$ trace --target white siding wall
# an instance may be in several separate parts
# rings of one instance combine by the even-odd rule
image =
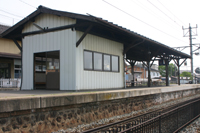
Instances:
[[[123,49],[123,44],[106,39],[92,35],[88,34],[81,43],[76,50],[76,88],[77,90],[96,89],[116,88],[120,88],[124,87],[124,75],[123,70],[124,72],[123,63],[123,53],[122,55]],[[94,71],[90,71],[84,70],[83,63],[83,52],[84,50],[88,50],[100,52],[114,55],[118,55],[120,59],[120,71],[119,73],[115,72],[106,72]],[[77,40],[81,37],[83,33],[81,32],[77,32]]]
[[[76,57],[75,51],[76,53],[76,35],[75,31],[71,31],[71,29],[67,29],[69,30],[65,30],[53,32],[42,34],[27,36],[23,39],[23,80],[22,89],[24,90],[28,90],[33,89],[33,57],[34,53],[47,51],[51,51],[60,50],[60,90],[74,90],[75,88],[75,79],[76,73],[74,68],[76,67],[76,63],[75,61]],[[73,19],[46,14],[42,14],[36,18],[34,23],[42,27],[47,27],[49,28],[72,24],[76,23],[77,22]],[[27,23],[23,30],[23,34],[25,32],[29,32],[34,31],[40,29],[36,28],[31,22]]]

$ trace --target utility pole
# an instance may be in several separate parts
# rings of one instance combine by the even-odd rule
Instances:
[[[191,27],[189,23],[189,28],[183,28],[182,26],[183,32],[183,37],[189,37],[189,43],[190,49],[191,63],[191,68],[192,82],[193,85],[193,48],[192,45],[193,47],[192,40],[192,39],[196,39],[191,37],[193,36],[197,36],[197,24],[196,27]],[[196,29],[196,32],[195,33],[191,31],[193,30],[191,29]],[[184,34],[184,30],[187,30],[186,34]],[[188,34],[189,31],[189,36]]]

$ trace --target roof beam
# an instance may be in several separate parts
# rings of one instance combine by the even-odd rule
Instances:
[[[14,38],[27,36],[32,35],[45,33],[57,31],[62,30],[64,30],[76,27],[83,26],[87,25],[89,23],[83,23],[81,24],[74,24],[68,25],[57,27],[46,29],[36,31],[23,33],[21,34],[10,36],[10,38]]]
[[[22,48],[19,44],[15,39],[12,39],[20,51],[22,51]]]
[[[180,66],[185,62],[187,58],[185,58],[181,64],[180,65]]]
[[[33,23],[33,25],[42,31],[44,31],[44,29],[40,26],[35,23]]]
[[[91,29],[92,29],[93,25],[91,24],[86,30],[79,40],[77,41],[76,46],[77,48],[79,46],[82,41],[86,36]]]
[[[144,42],[145,40],[143,38],[143,40],[137,43],[134,42],[127,47],[124,51],[123,54],[125,54],[132,48]],[[137,41],[137,40],[136,39],[136,41]]]

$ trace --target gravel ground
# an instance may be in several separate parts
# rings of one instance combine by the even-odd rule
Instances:
[[[185,128],[181,131],[178,133],[200,133],[200,117],[197,119]]]

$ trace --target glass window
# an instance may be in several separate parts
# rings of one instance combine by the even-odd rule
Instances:
[[[84,69],[93,69],[92,60],[92,52],[86,51],[84,51]]]
[[[21,78],[21,70],[15,70],[15,78]]]
[[[102,54],[100,53],[94,53],[94,70],[102,70]]]
[[[47,69],[49,70],[54,69],[53,59],[51,58],[47,58]]]
[[[0,63],[0,78],[11,78],[11,74],[9,73],[11,73],[10,64],[8,63]]]
[[[104,70],[106,71],[110,71],[110,55],[104,55]]]
[[[119,71],[119,67],[118,64],[119,66],[118,60],[118,56],[112,56],[112,71]]]
[[[90,51],[84,51],[84,69],[93,70],[108,71],[119,72],[119,56],[116,56],[102,53]]]

